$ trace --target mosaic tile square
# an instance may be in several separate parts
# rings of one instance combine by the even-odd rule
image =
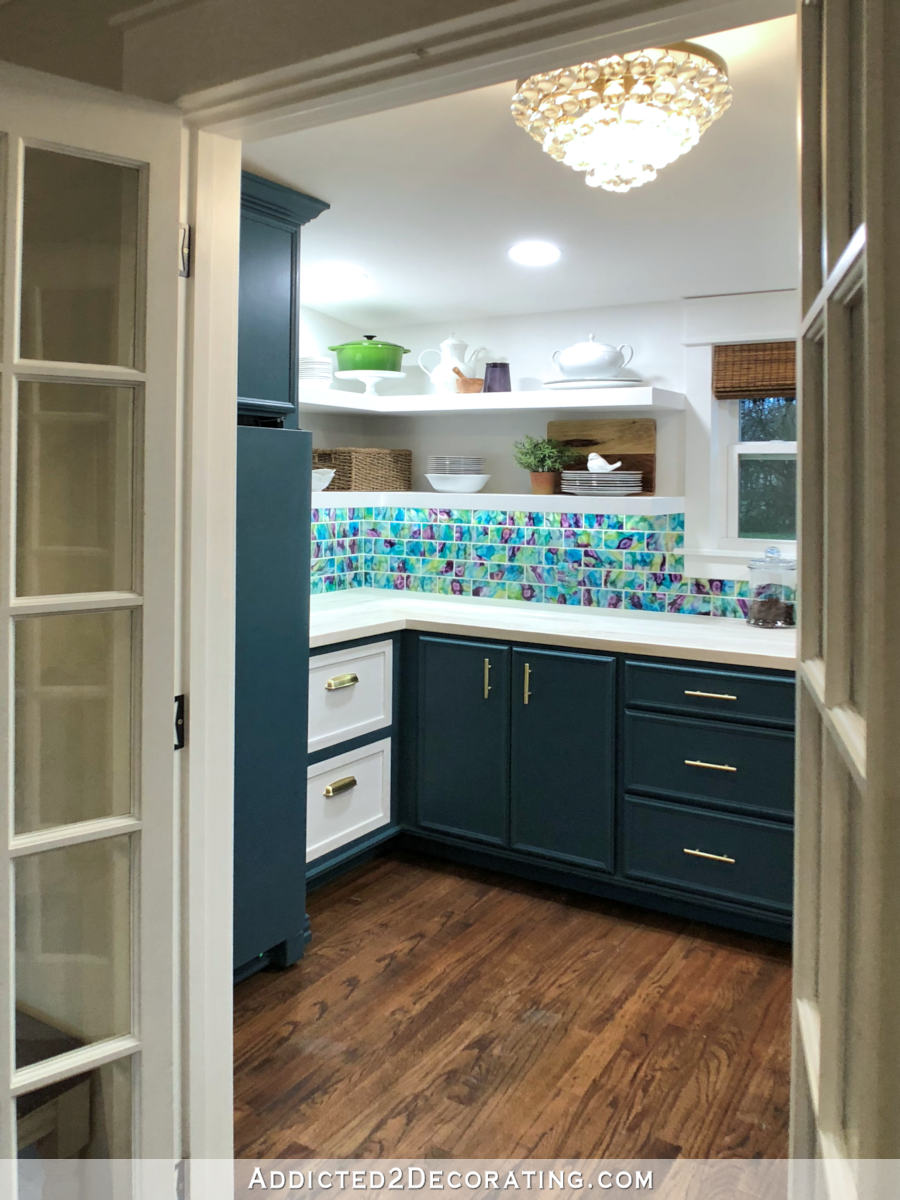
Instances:
[[[586,569],[594,569],[604,567],[612,569],[621,569],[624,565],[624,553],[620,551],[603,550],[592,548],[588,548],[583,551],[583,564]]]
[[[561,546],[563,543],[563,529],[545,526],[534,530],[534,541],[535,545],[544,547],[553,546]]]
[[[670,613],[679,613],[693,615],[709,615],[711,611],[712,600],[710,596],[685,594],[675,595],[670,594],[666,606],[666,611]]]
[[[523,545],[514,545],[509,548],[509,561],[518,563],[524,565],[534,565],[543,562],[544,549],[539,546]]]
[[[437,589],[438,593],[443,595],[466,596],[471,595],[473,584],[471,580],[451,578],[443,576],[438,578],[437,583],[438,585]]]
[[[524,544],[525,540],[525,527],[499,526],[489,528],[488,540],[493,543],[508,545]]]
[[[473,543],[472,548],[472,557],[477,560],[484,561],[507,561],[507,550],[505,546],[497,544]]]
[[[581,589],[575,586],[546,586],[544,590],[545,601],[551,603],[576,606],[581,604]]]
[[[647,611],[664,612],[666,607],[666,593],[644,591],[640,592],[629,591],[625,593],[625,607],[629,609]]]
[[[519,582],[524,580],[525,574],[525,567],[521,565],[507,563],[507,564],[490,565],[489,579],[506,582]]]
[[[582,590],[582,606],[612,609],[624,607],[624,593],[601,588],[585,587]]]
[[[673,572],[649,572],[645,582],[648,590],[662,590],[671,593],[681,593],[688,591],[688,583],[681,574]]]
[[[603,544],[605,548],[619,550],[642,550],[645,546],[645,534],[637,531],[628,533],[620,531],[613,531],[604,533],[604,540]]]
[[[606,570],[603,579],[605,588],[618,591],[636,591],[643,590],[645,577],[643,573],[623,570]]]
[[[665,514],[652,516],[640,514],[630,514],[625,516],[625,529],[637,531],[664,531],[668,529],[669,516]]]
[[[540,603],[543,602],[544,597],[543,593],[544,589],[540,586],[536,586],[530,583],[507,583],[507,598],[511,600],[517,600]]]
[[[599,530],[622,530],[624,523],[624,517],[618,514],[606,513],[597,514],[593,513],[587,513],[583,515],[583,526],[587,528]]]
[[[665,572],[667,560],[665,555],[660,553],[641,551],[626,551],[624,555],[625,570],[633,570],[659,572]]]
[[[711,612],[712,617],[723,617],[737,619],[746,619],[749,607],[749,601],[744,598],[714,596],[711,600],[712,607]]]
[[[490,598],[503,599],[507,599],[507,588],[505,583],[499,582],[482,582],[481,581],[471,583],[471,596]]]

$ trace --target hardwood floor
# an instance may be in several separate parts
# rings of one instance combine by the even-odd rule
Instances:
[[[368,864],[309,897],[314,938],[302,963],[285,972],[262,972],[236,988],[235,1068],[236,1154],[251,1157],[784,1157],[787,1152],[789,1069],[790,959],[786,946],[459,867],[386,858]]]

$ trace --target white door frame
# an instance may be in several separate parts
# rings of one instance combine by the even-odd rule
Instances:
[[[608,18],[610,0],[558,3],[551,16],[535,17],[539,0],[515,0],[509,4],[182,97],[178,103],[189,126],[189,185],[186,201],[196,249],[187,322],[187,486],[186,628],[197,632],[185,645],[185,682],[193,714],[187,774],[187,884],[185,945],[187,1154],[200,1160],[232,1157],[232,1061],[222,1050],[231,1044],[232,851],[234,632],[234,533],[237,270],[241,139],[258,139],[491,84],[614,51],[672,41],[794,13],[793,0],[647,0],[627,17]]]

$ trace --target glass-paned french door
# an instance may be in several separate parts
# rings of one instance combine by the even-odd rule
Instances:
[[[900,893],[896,881],[900,852],[900,628],[898,536],[900,532],[900,412],[896,384],[900,362],[900,222],[897,198],[900,169],[892,79],[900,51],[900,6],[893,0],[806,0],[801,7],[802,118],[803,318],[801,343],[800,518],[801,557],[795,919],[792,1155],[824,1160],[817,1200],[848,1200],[886,1193],[865,1180],[865,1163],[900,1158],[900,1004]]]
[[[4,65],[0,70],[0,168],[3,177],[0,318],[0,703],[5,725],[0,743],[5,845],[0,860],[0,1159],[175,1157],[179,1151],[177,926],[177,791],[173,744],[178,616],[176,565],[179,426],[177,237],[181,126],[177,113]],[[4,1196],[17,1183],[14,1170],[0,1184]]]

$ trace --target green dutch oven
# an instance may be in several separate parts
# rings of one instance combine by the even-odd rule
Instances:
[[[343,371],[371,370],[376,371],[402,371],[402,356],[411,352],[398,344],[376,339],[375,335],[364,335],[364,339],[327,347],[336,353],[338,370]]]

